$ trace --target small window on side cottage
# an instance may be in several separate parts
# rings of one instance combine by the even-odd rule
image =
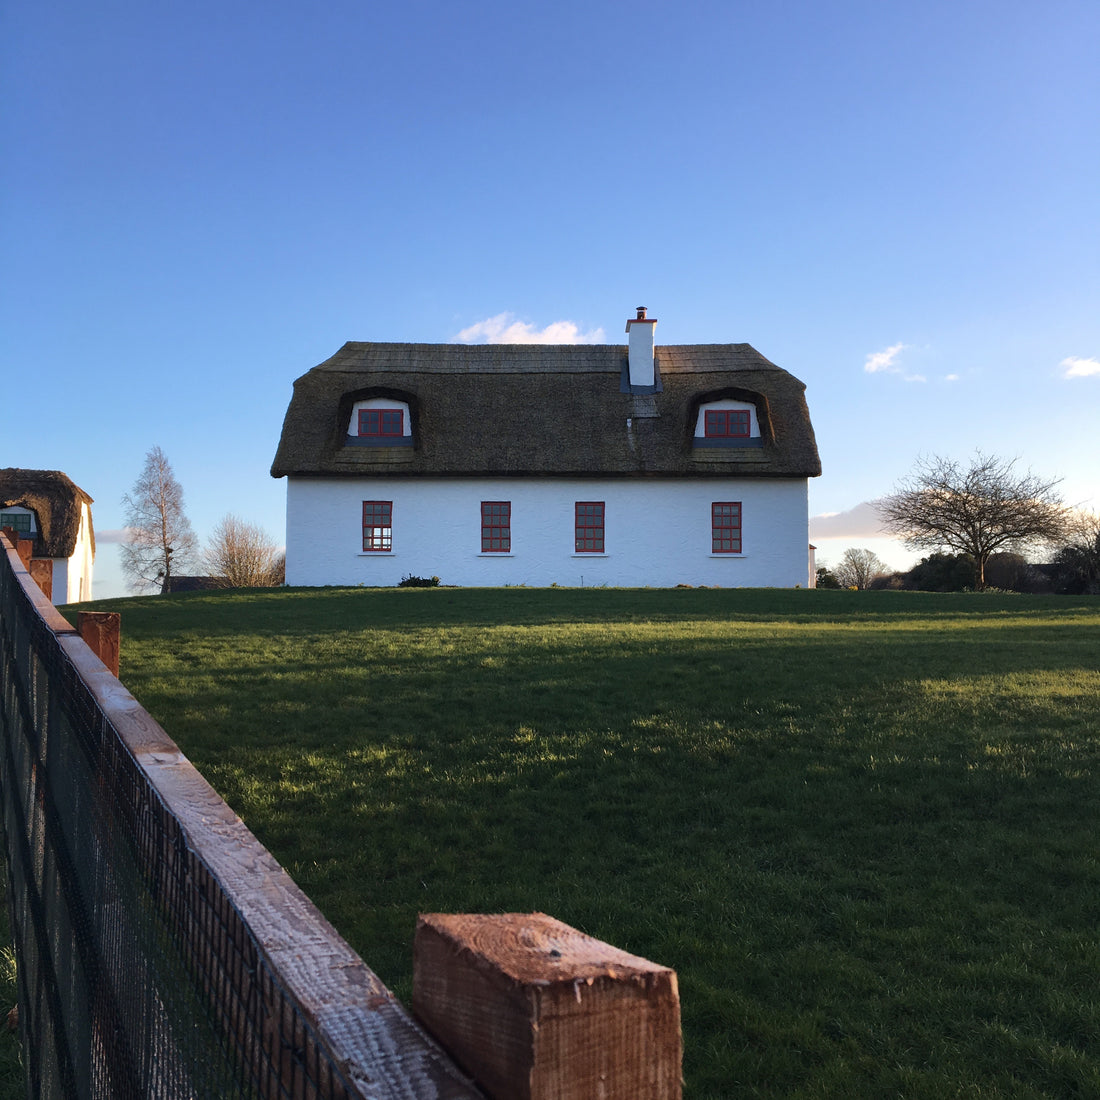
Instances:
[[[32,516],[30,512],[17,512],[12,511],[0,513],[0,527],[6,527],[14,529],[17,533],[28,534],[32,533]]]

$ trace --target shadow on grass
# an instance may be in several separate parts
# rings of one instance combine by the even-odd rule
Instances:
[[[851,614],[853,593],[618,593],[586,593],[413,593],[290,595],[303,614],[265,604],[258,616],[221,607],[221,627],[194,600],[153,602],[134,635],[128,684],[379,974],[403,997],[409,993],[412,933],[416,912],[542,910],[680,973],[689,1096],[1086,1095],[1098,1093],[1100,861],[1094,833],[1100,807],[1100,604],[1093,602],[971,597],[868,601],[863,618]],[[775,602],[819,608],[821,614],[777,614]],[[351,627],[367,608],[375,621]]]

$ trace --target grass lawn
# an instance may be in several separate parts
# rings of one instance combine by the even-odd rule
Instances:
[[[679,972],[688,1097],[1100,1097],[1100,599],[992,595],[721,590],[325,589],[151,597],[90,605],[123,611],[122,679],[383,979],[407,1000],[415,915],[422,911],[543,911]]]

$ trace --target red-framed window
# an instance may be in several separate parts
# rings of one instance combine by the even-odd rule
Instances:
[[[605,506],[604,502],[580,502],[575,502],[575,552],[588,552],[603,553],[605,548],[604,529],[604,520]]]
[[[403,435],[403,409],[369,408],[359,410],[358,417],[358,436],[363,437],[399,437]]]
[[[510,501],[482,501],[481,506],[481,552],[510,552]]]
[[[363,551],[392,551],[392,501],[363,501]]]
[[[729,410],[706,410],[704,420],[704,433],[705,437],[734,438],[745,438],[750,436],[751,424],[750,411],[746,409],[731,409]]]
[[[712,553],[741,553],[742,548],[741,537],[741,502],[712,502]]]

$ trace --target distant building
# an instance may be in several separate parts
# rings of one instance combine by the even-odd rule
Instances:
[[[226,587],[219,578],[210,576],[171,576],[162,588],[162,593],[171,594],[213,590]]]
[[[807,481],[822,471],[802,383],[746,344],[655,346],[653,320],[642,307],[627,323],[628,345],[495,345],[351,343],[295,381],[271,475],[287,478],[286,580],[289,585],[392,585],[407,575],[440,577],[444,584],[472,585],[775,586],[810,586],[814,572],[808,537]]]
[[[11,527],[24,536],[34,537],[33,557],[52,559],[52,599],[55,604],[82,602],[92,599],[92,582],[95,545],[91,511],[93,498],[73,483],[65,474],[58,471],[0,468],[0,527]]]

